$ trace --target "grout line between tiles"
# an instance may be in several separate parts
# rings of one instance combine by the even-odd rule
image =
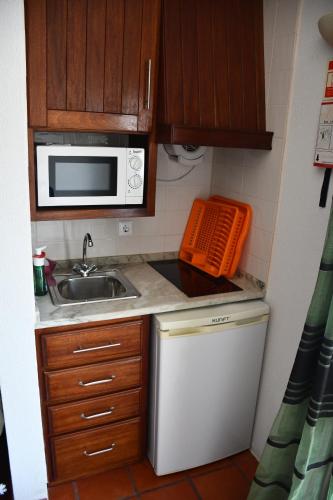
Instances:
[[[127,474],[129,478],[134,491],[136,496],[138,496],[139,492],[136,486],[136,483],[132,473],[131,467],[128,464],[126,467]]]
[[[72,481],[72,487],[74,495],[74,500],[80,500],[80,498],[78,486],[76,481]]]
[[[196,495],[198,499],[198,500],[202,500],[202,498],[197,489],[194,482],[193,483],[193,479],[189,476],[188,475],[187,479],[192,489]]]
[[[185,476],[183,477],[170,483],[166,483],[162,485],[143,490],[143,491],[138,492],[139,495],[147,493],[154,491],[156,491],[167,488],[173,486],[174,486],[182,482],[187,480],[187,477]]]
[[[240,472],[242,475],[246,480],[249,484],[250,486],[252,482],[253,481],[249,479],[242,467],[242,466],[235,461],[234,460],[233,464]]]

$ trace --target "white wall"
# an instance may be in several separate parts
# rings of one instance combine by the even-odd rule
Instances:
[[[215,150],[213,161],[212,193],[231,197],[248,203],[252,206],[254,215],[248,239],[239,266],[266,283],[268,276],[280,185],[281,170],[285,145],[286,129],[294,51],[296,22],[299,4],[299,0],[264,0],[264,32],[267,129],[274,132],[272,152],[263,151],[219,148]]]
[[[82,253],[82,241],[85,233],[90,232],[94,241],[94,247],[89,248],[88,256],[92,257],[175,251],[179,249],[181,240],[194,197],[201,197],[206,198],[210,195],[212,151],[209,150],[202,164],[198,165],[186,178],[172,182],[157,182],[156,205],[156,217],[133,218],[133,236],[118,236],[118,219],[81,220],[71,221],[46,221],[32,223],[32,233],[33,245],[47,245],[47,255],[53,259],[79,258]],[[170,179],[175,178],[187,172],[189,168],[175,163],[169,159],[162,146],[159,146],[158,155],[157,177],[163,179]]]
[[[0,256],[1,268],[0,291],[0,310],[1,314],[0,335],[0,382],[2,394],[15,500],[32,500],[46,497],[46,472],[45,468],[37,377],[34,335],[34,303],[31,258],[31,239],[29,217],[28,194],[27,140],[24,25],[23,0],[0,0],[0,160],[1,167],[0,188],[0,219],[1,237]]]
[[[332,0],[304,0],[299,21],[299,27],[286,146],[275,236],[274,240],[267,295],[267,300],[271,307],[271,318],[266,349],[264,367],[253,441],[253,450],[257,457],[261,454],[271,426],[280,405],[296,353],[315,283],[322,251],[333,191],[331,186],[326,208],[318,208],[318,201],[324,172],[312,166],[321,99],[323,94],[328,59],[333,58],[333,48],[328,46],[320,37],[317,27],[317,22],[320,16],[333,10]]]

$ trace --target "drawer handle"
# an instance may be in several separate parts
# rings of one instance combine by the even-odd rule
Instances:
[[[110,409],[104,412],[99,413],[95,414],[89,415],[88,416],[83,413],[81,413],[81,418],[87,420],[88,420],[105,416],[110,415],[112,414],[115,409],[115,407],[111,407]]]
[[[98,455],[109,452],[113,451],[116,445],[116,443],[112,443],[111,447],[109,448],[104,449],[93,452],[88,452],[86,449],[83,453],[85,456],[90,457]]]
[[[116,375],[112,375],[110,378],[106,379],[99,380],[88,382],[79,381],[79,385],[82,387],[92,386],[95,385],[112,382],[116,377]]]
[[[113,343],[105,345],[88,348],[82,348],[80,345],[79,348],[73,351],[73,354],[81,353],[99,350],[103,349],[107,349],[115,347],[121,346],[121,343],[117,342],[119,343]]]

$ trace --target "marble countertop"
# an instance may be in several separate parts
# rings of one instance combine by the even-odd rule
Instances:
[[[265,293],[260,283],[246,275],[236,276],[231,280],[243,290],[226,293],[210,295],[193,298],[189,298],[148,264],[144,262],[114,265],[111,267],[120,269],[138,290],[141,294],[140,298],[114,301],[57,307],[53,305],[49,294],[43,297],[36,298],[36,319],[35,328],[39,329],[44,328],[83,323],[87,322],[100,321],[173,311],[249,300],[263,298]]]

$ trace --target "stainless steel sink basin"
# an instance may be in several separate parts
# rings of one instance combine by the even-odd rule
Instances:
[[[138,298],[140,294],[127,278],[119,270],[112,270],[104,273],[95,273],[86,277],[75,275],[58,274],[48,279],[48,286],[52,301],[57,306],[61,306],[94,302],[110,301],[133,298]]]

